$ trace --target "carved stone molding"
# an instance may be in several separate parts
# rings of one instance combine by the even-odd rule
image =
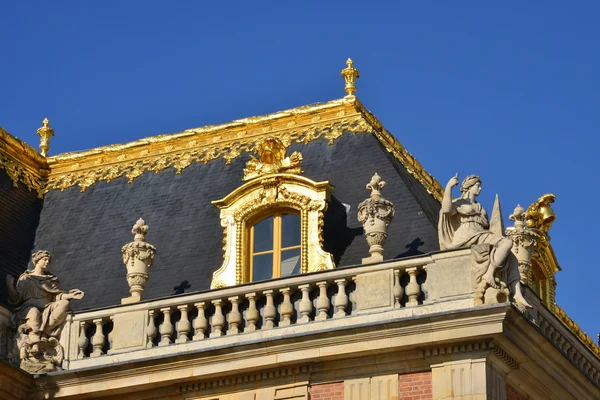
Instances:
[[[600,385],[600,370],[594,367],[577,347],[555,327],[553,322],[541,313],[538,313],[536,322],[539,327],[541,332],[558,350],[562,352],[564,356],[584,374],[590,378],[596,385]],[[587,335],[581,332],[582,336],[576,336],[594,355],[599,356],[600,350]],[[573,329],[567,326],[571,331]]]
[[[518,369],[519,365],[517,361],[505,350],[495,342],[487,340],[489,341],[481,341],[453,344],[445,346],[438,346],[419,350],[418,353],[420,357],[433,357],[461,353],[467,353],[481,351],[490,351],[503,361],[506,365],[512,369]]]
[[[184,384],[178,387],[180,393],[205,390],[213,388],[220,388],[253,382],[264,381],[276,378],[306,374],[313,372],[312,365],[301,365],[303,366],[274,369],[263,371],[227,378],[208,380],[200,382]]]

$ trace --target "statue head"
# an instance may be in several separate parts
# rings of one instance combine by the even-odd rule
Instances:
[[[468,192],[471,191],[475,197],[480,194],[481,188],[481,180],[479,176],[475,175],[468,175],[463,181],[461,185],[460,190],[462,194],[462,197],[466,197]]]
[[[51,260],[51,253],[45,250],[41,250],[32,254],[32,262],[35,268],[42,260],[47,259],[46,267],[50,262]]]

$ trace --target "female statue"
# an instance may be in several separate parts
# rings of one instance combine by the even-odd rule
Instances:
[[[476,175],[467,176],[463,181],[460,188],[461,196],[456,199],[452,199],[452,188],[458,185],[458,173],[446,184],[440,215],[438,230],[441,250],[472,246],[478,244],[486,244],[490,246],[488,265],[481,278],[491,287],[498,288],[494,275],[497,269],[505,269],[507,273],[507,283],[512,294],[517,302],[527,306],[529,305],[522,295],[520,288],[520,277],[517,264],[511,261],[511,249],[513,244],[512,240],[489,231],[489,224],[486,210],[475,200],[481,191],[481,179]]]
[[[6,280],[9,297],[9,302],[17,307],[14,311],[13,320],[17,328],[28,334],[28,340],[31,345],[39,343],[42,337],[47,338],[51,337],[58,338],[68,311],[70,310],[69,300],[83,298],[84,294],[81,290],[74,289],[67,293],[59,289],[57,278],[46,270],[51,260],[50,252],[42,250],[34,253],[31,258],[35,269],[25,271],[19,278],[15,287],[14,283],[15,277],[8,275]]]

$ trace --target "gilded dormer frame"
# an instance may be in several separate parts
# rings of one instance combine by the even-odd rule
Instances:
[[[324,216],[333,187],[328,181],[316,182],[300,175],[302,171],[300,165],[302,158],[299,153],[294,153],[289,157],[285,157],[285,148],[281,141],[274,139],[266,139],[259,147],[260,160],[253,158],[248,162],[244,178],[247,182],[222,199],[212,202],[220,211],[220,218],[224,231],[224,260],[222,266],[214,272],[211,284],[212,289],[245,283],[248,279],[248,229],[253,221],[268,216],[281,209],[295,210],[299,213],[301,221],[301,273],[333,269],[334,264],[332,255],[322,249]]]

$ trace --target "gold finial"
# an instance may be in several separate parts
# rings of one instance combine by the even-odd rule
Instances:
[[[353,61],[349,57],[346,63],[347,67],[341,71],[341,75],[342,75],[345,81],[345,90],[348,95],[345,97],[354,96],[356,89],[356,81],[359,77],[359,71],[353,67]]]
[[[42,156],[46,157],[48,152],[50,148],[49,142],[51,137],[54,136],[54,131],[49,125],[49,121],[47,117],[43,121],[43,126],[37,129],[37,133],[40,137],[40,148]]]

